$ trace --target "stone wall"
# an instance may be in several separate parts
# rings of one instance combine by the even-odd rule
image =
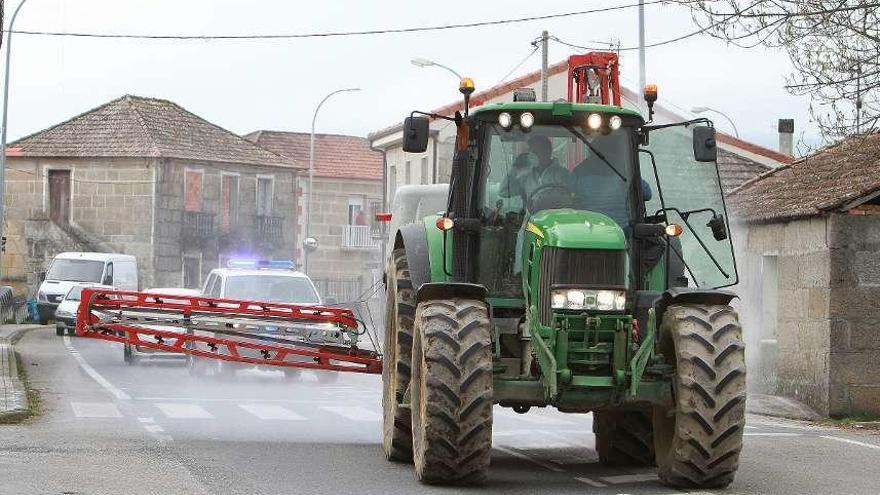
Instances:
[[[182,264],[184,255],[201,257],[201,284],[211,269],[218,267],[222,261],[231,257],[245,257],[267,259],[296,259],[297,198],[298,192],[295,170],[284,168],[177,160],[164,160],[157,186],[158,192],[157,223],[155,241],[155,287],[182,287]],[[184,235],[185,175],[186,170],[203,172],[201,211],[213,215],[213,229],[209,235],[195,237]],[[282,217],[282,237],[274,241],[266,242],[257,235],[256,185],[258,176],[274,178],[272,216]],[[228,232],[220,228],[221,177],[224,173],[238,175],[238,213]]]
[[[364,290],[373,282],[374,270],[379,268],[381,263],[381,253],[377,240],[375,247],[354,247],[346,245],[344,231],[348,223],[348,210],[349,200],[356,198],[362,200],[369,220],[371,220],[370,203],[382,201],[382,182],[378,181],[315,177],[312,203],[311,230],[310,234],[318,240],[319,248],[309,256],[309,275],[321,286],[325,285],[325,281],[352,281],[349,285],[356,285],[353,281],[359,281]],[[321,295],[345,299],[347,294],[330,293]],[[331,291],[353,292],[343,287]]]
[[[859,216],[844,214],[833,214],[830,218],[829,236],[831,248],[831,279],[832,289],[829,303],[830,317],[830,342],[831,350],[829,358],[831,394],[829,400],[829,415],[880,414],[880,216]]]
[[[152,220],[152,186],[155,163],[153,159],[100,158],[50,159],[44,158],[8,157],[6,210],[6,229],[8,241],[7,251],[3,256],[3,283],[11,283],[24,292],[33,292],[36,281],[36,274],[46,270],[48,263],[59,251],[114,251],[137,256],[142,287],[149,283],[152,270],[151,236]],[[59,227],[48,220],[49,205],[47,175],[49,169],[71,170],[71,188],[69,226]]]
[[[831,287],[830,251],[825,217],[774,224],[754,224],[749,227],[745,247],[748,256],[775,257],[777,276],[775,289],[778,303],[776,313],[775,335],[769,335],[762,328],[759,341],[771,342],[775,339],[776,367],[776,393],[803,401],[825,414],[829,412],[830,382],[831,324],[829,306]],[[739,292],[749,292],[746,300],[753,299],[754,291],[763,291],[760,273],[754,274],[745,280]],[[752,314],[752,322],[761,322],[760,317]],[[744,308],[749,312],[755,308]],[[773,326],[762,322],[765,327]]]

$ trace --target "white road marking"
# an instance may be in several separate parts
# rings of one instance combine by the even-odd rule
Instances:
[[[657,480],[657,475],[654,473],[645,473],[643,474],[631,474],[627,475],[605,476],[601,477],[602,481],[612,484],[637,483]]]
[[[139,417],[138,420],[140,423],[149,424],[153,423],[155,422],[154,418],[150,417]]]
[[[274,404],[239,404],[239,407],[262,420],[274,420],[303,421],[307,418],[294,413],[282,406]]]
[[[213,415],[199,405],[193,404],[158,403],[157,403],[154,405],[162,411],[165,416],[172,419],[214,419]]]
[[[106,390],[120,400],[130,400],[131,398],[128,394],[114,386],[87,363],[85,359],[80,354],[78,350],[73,346],[69,337],[65,335],[63,338],[64,344],[72,356],[83,370],[94,380]]]
[[[607,484],[585,477],[576,477],[575,480],[589,485],[593,487],[600,488],[605,487],[608,485]]]
[[[121,418],[122,415],[117,407],[114,403],[102,402],[70,402],[71,406],[73,410],[74,414],[77,418]]]
[[[743,436],[768,437],[795,437],[802,436],[802,433],[779,432],[767,432],[763,433],[744,433]]]
[[[544,468],[554,472],[564,472],[566,471],[562,468],[538,459],[535,459],[525,454],[512,449],[499,446],[493,446],[494,449],[507,454],[533,463]]]
[[[155,433],[164,432],[164,428],[159,425],[153,424],[149,424],[144,426],[145,430],[151,433]]]
[[[377,423],[382,421],[381,415],[366,408],[359,406],[321,406],[320,409],[336,414],[340,415],[352,421],[373,422]]]
[[[878,445],[862,442],[840,437],[822,435],[821,438],[823,438],[836,441],[850,444],[868,448],[878,450],[880,450],[880,445]]]

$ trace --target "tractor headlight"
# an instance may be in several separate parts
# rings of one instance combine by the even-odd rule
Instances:
[[[520,125],[524,130],[528,130],[533,126],[534,122],[534,115],[529,112],[525,112],[520,115]]]
[[[512,124],[512,118],[510,114],[506,112],[503,112],[498,115],[498,122],[501,127],[505,129],[509,129]]]
[[[622,125],[622,120],[620,116],[614,115],[609,120],[609,125],[612,131],[613,130],[618,130]]]
[[[596,113],[591,113],[587,118],[587,126],[592,130],[598,130],[602,125],[602,118],[600,114]]]
[[[553,289],[551,292],[551,309],[591,310],[608,311],[621,311],[625,309],[626,299],[626,292],[622,290],[573,289]]]

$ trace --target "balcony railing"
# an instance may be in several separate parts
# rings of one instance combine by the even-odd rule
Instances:
[[[185,240],[204,240],[215,236],[214,225],[215,214],[195,211],[183,211],[182,236]]]
[[[256,236],[260,242],[270,244],[277,244],[283,242],[283,217],[278,217],[263,215],[256,215]]]
[[[379,246],[379,241],[373,238],[370,226],[366,225],[345,225],[343,228],[344,239],[343,237],[343,244],[345,247],[366,248],[371,248]]]

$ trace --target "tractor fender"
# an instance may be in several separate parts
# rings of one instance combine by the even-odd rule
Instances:
[[[417,304],[428,300],[445,299],[451,299],[456,297],[473,299],[485,301],[487,290],[485,286],[477,284],[463,283],[441,282],[443,283],[425,283],[417,290],[416,299]]]
[[[402,247],[405,249],[412,285],[414,289],[418,290],[422,285],[431,281],[427,236],[423,222],[416,222],[401,227],[396,234],[394,245],[395,249]]]
[[[663,314],[669,305],[680,303],[689,303],[715,305],[725,305],[729,304],[731,300],[738,297],[734,292],[728,290],[718,289],[710,289],[687,287],[676,287],[664,291],[661,296],[654,303],[655,314],[658,322],[662,321]]]

